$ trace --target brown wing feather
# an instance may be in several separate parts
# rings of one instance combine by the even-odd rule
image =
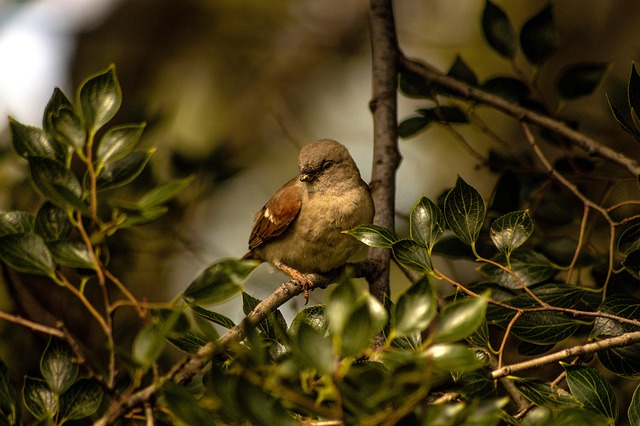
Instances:
[[[301,188],[296,185],[296,179],[293,179],[279,189],[276,193],[255,216],[253,227],[249,240],[249,250],[252,250],[259,246],[266,241],[281,234],[299,213],[302,202],[302,197]]]

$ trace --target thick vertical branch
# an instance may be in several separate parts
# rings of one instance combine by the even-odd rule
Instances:
[[[370,103],[374,124],[374,144],[372,178],[372,190],[376,211],[373,223],[394,230],[395,214],[395,194],[396,172],[401,159],[397,144],[397,66],[399,54],[396,37],[392,4],[392,0],[370,0],[370,25],[372,56],[372,99]],[[377,298],[382,301],[389,292],[389,269],[391,252],[387,249],[370,248],[368,258],[375,266],[376,273],[369,280],[370,291]]]

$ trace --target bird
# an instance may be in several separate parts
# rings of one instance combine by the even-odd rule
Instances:
[[[369,186],[362,179],[357,166],[345,145],[331,139],[320,139],[304,145],[300,151],[298,161],[299,174],[283,185],[255,215],[248,246],[250,251],[242,258],[267,262],[286,273],[301,285],[307,302],[313,283],[304,275],[314,273],[321,274],[330,272],[344,265],[362,246],[361,242],[343,232],[363,224],[370,224],[373,220],[375,209]]]

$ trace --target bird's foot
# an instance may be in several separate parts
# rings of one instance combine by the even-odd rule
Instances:
[[[304,274],[299,271],[284,264],[280,263],[277,263],[273,265],[289,275],[302,286],[303,292],[305,299],[305,305],[308,304],[309,297],[309,293],[315,286],[313,282]]]

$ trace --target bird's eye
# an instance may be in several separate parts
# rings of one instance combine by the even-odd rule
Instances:
[[[331,168],[334,164],[334,162],[332,161],[327,161],[322,165],[323,170],[327,170]]]

